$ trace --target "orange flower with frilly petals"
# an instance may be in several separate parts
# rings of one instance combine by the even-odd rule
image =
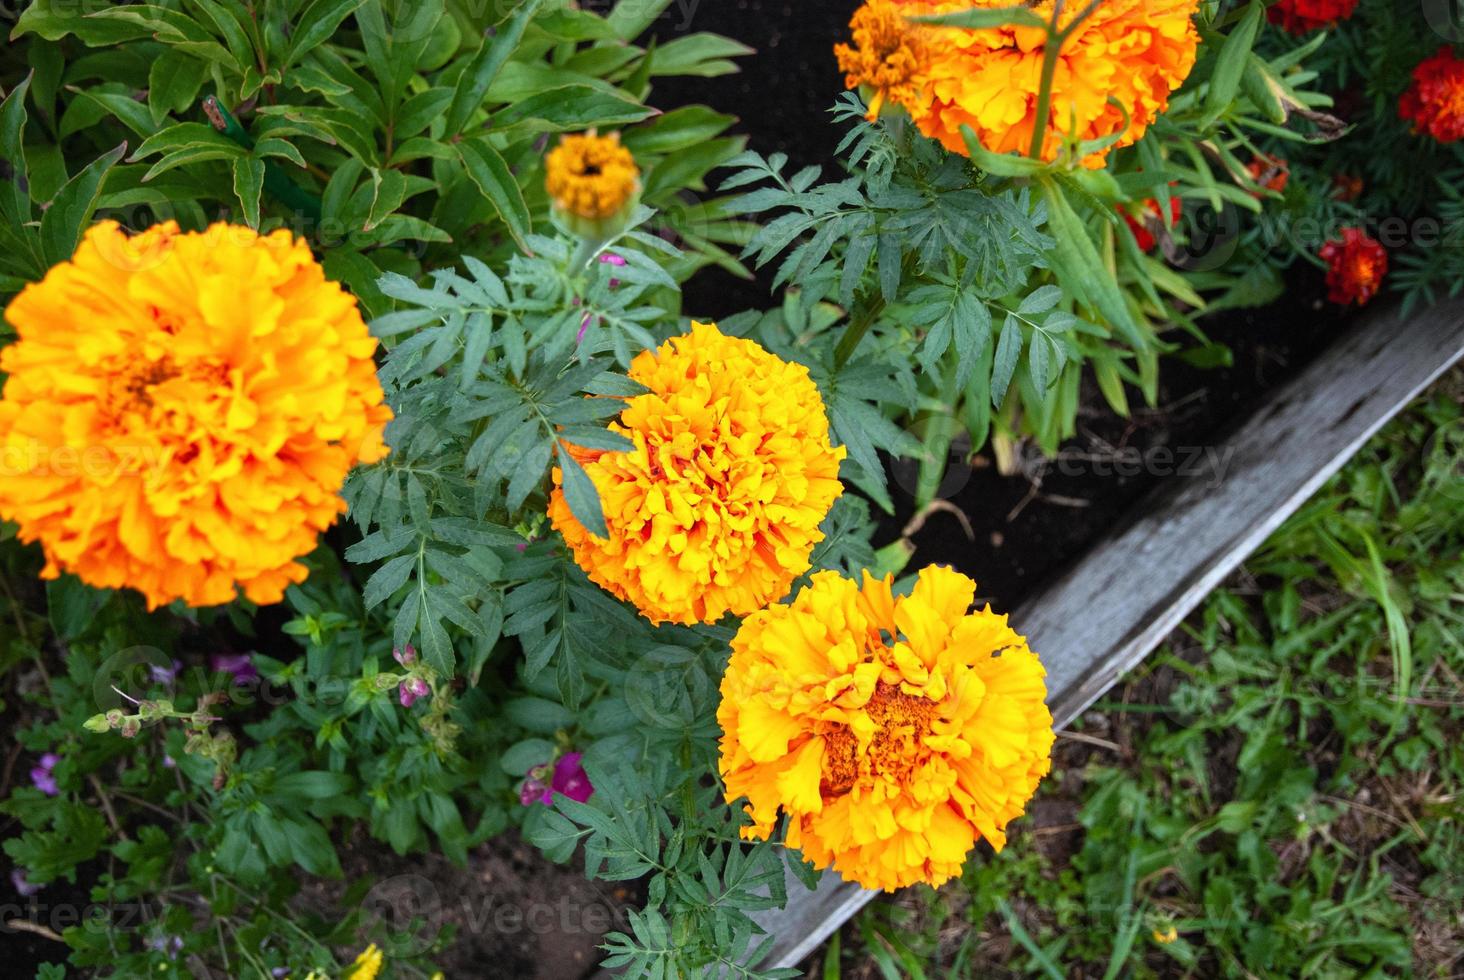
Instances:
[[[1415,131],[1426,134],[1443,143],[1458,141],[1464,134],[1464,61],[1455,56],[1451,47],[1443,45],[1435,54],[1418,65],[1412,73],[1413,83],[1400,99],[1399,110],[1402,118],[1412,123]]]
[[[1329,301],[1341,305],[1364,305],[1375,296],[1388,269],[1388,256],[1383,246],[1360,228],[1349,227],[1342,229],[1342,239],[1325,242],[1319,251],[1319,257],[1329,265],[1326,279]]]
[[[1028,152],[1035,129],[1046,31],[1028,27],[969,29],[931,26],[912,22],[906,18],[968,10],[972,0],[870,0],[853,15],[854,44],[835,48],[848,88],[867,86],[871,91],[871,119],[886,100],[905,108],[922,132],[958,154],[967,152],[960,127],[969,125],[985,148],[997,153]],[[1192,21],[1199,0],[1109,0],[1092,13],[1066,42],[1057,62],[1041,155],[1043,160],[1054,161],[1065,137],[1095,141],[1123,131],[1115,146],[1137,142],[1194,65],[1198,35]],[[1036,0],[1027,7],[1042,17],[1051,17],[1054,0]],[[1091,169],[1103,166],[1107,150],[1086,155],[1082,162]],[[1009,7],[1009,0],[975,0],[975,7]],[[1067,4],[1063,27],[1086,5]],[[1124,111],[1130,116],[1124,131]]]
[[[745,796],[752,824],[741,831],[746,838],[768,838],[782,813],[788,816],[787,843],[819,868],[831,867],[866,888],[893,889],[922,881],[936,885],[958,874],[977,838],[1001,850],[1008,822],[1019,815],[1048,770],[1054,736],[1045,698],[1044,669],[1026,642],[989,608],[969,613],[976,583],[945,567],[926,567],[908,596],[893,596],[890,578],[875,580],[866,572],[861,586],[832,572],[821,572],[787,605],[774,606],[748,617],[732,642],[733,653],[721,685],[721,770],[728,800]]]
[[[594,537],[574,518],[559,486],[561,474],[557,468],[549,515],[591,580],[633,604],[652,622],[715,622],[727,613],[746,615],[784,597],[796,577],[809,569],[812,547],[824,537],[818,528],[842,490],[837,471],[846,451],[831,447],[823,400],[804,366],[781,360],[750,340],[724,336],[714,324],[693,323],[691,332],[636,356],[628,376],[651,390],[630,400],[612,429],[634,441],[626,451],[574,451],[599,493],[609,537]]]
[[[218,224],[204,233],[183,233],[170,221],[129,239],[114,221],[91,227],[77,252],[15,298],[5,314],[20,338],[0,354],[0,369],[9,374],[0,403],[0,515],[18,523],[20,539],[43,544],[47,579],[68,571],[96,587],[138,589],[152,608],[179,599],[197,607],[230,602],[240,588],[255,603],[279,602],[287,585],[304,580],[306,567],[295,560],[315,548],[319,534],[346,509],[338,493],[351,466],[385,456],[381,430],[391,417],[371,359],[376,348],[351,295],[326,277],[305,243],[283,230],[263,238],[247,228]]]

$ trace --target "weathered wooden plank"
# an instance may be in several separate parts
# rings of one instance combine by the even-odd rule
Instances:
[[[1023,603],[1011,620],[1041,655],[1048,671],[1049,700],[1057,726],[1064,727],[1155,648],[1219,584],[1393,416],[1464,355],[1464,301],[1451,301],[1400,320],[1396,307],[1384,307],[1364,317],[1300,376],[1267,399],[1245,425],[1216,449],[1224,470],[1176,478],[1147,496],[1120,525],[1069,570]],[[765,967],[794,967],[879,893],[863,890],[827,873],[811,893],[790,878],[788,907],[753,916],[777,939]]]

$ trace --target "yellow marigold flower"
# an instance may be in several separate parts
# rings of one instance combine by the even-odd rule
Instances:
[[[353,464],[383,458],[382,428],[390,418],[371,358],[376,347],[351,296],[326,277],[305,243],[283,230],[262,238],[250,229],[219,224],[204,233],[182,233],[171,221],[129,239],[113,221],[91,227],[77,252],[15,298],[5,314],[20,338],[0,354],[0,369],[7,373],[0,409],[0,515],[17,523],[22,541],[41,541],[47,560],[45,578],[69,571],[96,587],[135,587],[153,608],[180,598],[197,607],[232,601],[239,586],[256,603],[278,602],[286,586],[304,579],[307,569],[295,559],[315,548],[318,535],[346,509],[338,491]]]
[[[384,965],[384,955],[373,942],[359,954],[352,965],[343,976],[343,980],[376,980]]]
[[[1046,31],[1027,27],[976,29],[937,27],[913,23],[905,18],[987,7],[1011,6],[1010,0],[870,0],[853,15],[854,44],[835,48],[848,88],[869,87],[871,119],[887,99],[905,108],[924,135],[938,139],[952,152],[967,153],[960,127],[969,125],[985,148],[998,153],[1029,152],[1035,127]],[[1131,121],[1115,145],[1124,146],[1137,141],[1193,67],[1199,35],[1192,21],[1199,0],[1105,0],[1065,43],[1057,61],[1041,157],[1054,161],[1065,136],[1085,140],[1103,139],[1123,129],[1125,109]],[[1054,0],[1033,0],[1024,6],[1045,19],[1051,16]],[[1065,27],[1087,4],[1066,3],[1060,24]],[[1106,151],[1087,155],[1082,163],[1095,168],[1104,164]]]
[[[843,489],[837,475],[844,448],[832,449],[823,402],[805,367],[779,359],[752,341],[724,336],[713,324],[693,323],[691,332],[637,356],[628,375],[650,391],[629,400],[613,430],[634,441],[633,450],[575,452],[599,492],[609,537],[591,536],[572,515],[559,486],[562,474],[556,467],[549,516],[591,579],[614,594],[633,603],[651,622],[715,622],[728,612],[743,616],[785,596],[793,580],[808,569],[811,549],[823,537],[818,527]]]
[[[830,867],[864,887],[890,890],[923,881],[936,886],[957,874],[978,837],[1002,849],[1006,823],[1020,814],[1049,766],[1053,724],[1045,702],[1044,669],[1024,639],[988,608],[968,614],[976,583],[945,567],[926,567],[908,597],[893,596],[890,577],[877,581],[866,572],[861,586],[832,572],[818,572],[789,604],[770,607],[747,618],[732,643],[733,654],[722,682],[718,720],[722,730],[720,768],[729,800],[745,796],[752,826],[743,828],[744,837],[767,838],[782,812],[788,816],[787,842],[820,869]]]
[[[620,142],[618,133],[601,136],[592,131],[584,134],[566,135],[546,157],[546,189],[557,212],[576,233],[589,234],[599,230],[599,225],[618,217],[627,216],[637,200],[640,190],[640,172],[631,154]]]

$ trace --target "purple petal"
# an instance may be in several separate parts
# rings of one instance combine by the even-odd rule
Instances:
[[[236,683],[240,683],[260,677],[258,671],[253,664],[250,655],[246,653],[239,654],[216,654],[211,657],[211,667],[216,672],[233,674]]]
[[[520,800],[522,805],[529,806],[539,803],[547,806],[552,803],[552,790],[537,779],[526,779],[520,790]]]
[[[580,764],[582,753],[574,752],[561,757],[556,764],[552,784],[554,790],[578,802],[585,802],[594,794],[594,789],[586,773]]]
[[[34,787],[48,796],[54,797],[59,795],[59,788],[50,770],[45,768],[36,767],[31,769],[30,776]]]

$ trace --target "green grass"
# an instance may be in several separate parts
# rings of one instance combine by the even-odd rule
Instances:
[[[922,886],[869,906],[812,965],[814,977],[869,977],[1443,977],[1464,975],[1464,738],[1464,393],[1464,372],[1455,372],[1376,438],[1140,668],[1118,685],[1074,727],[1085,739],[1060,738],[1052,774],[1001,856],[979,851],[961,880],[936,891]]]

